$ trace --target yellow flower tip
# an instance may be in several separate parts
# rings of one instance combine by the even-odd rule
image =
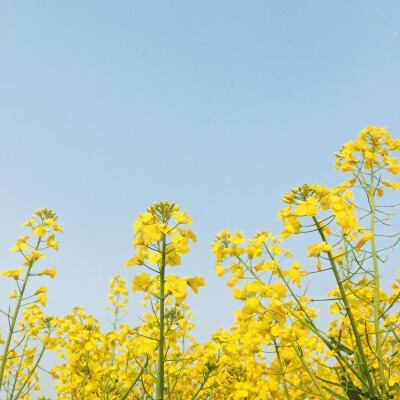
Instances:
[[[295,200],[294,197],[294,193],[292,193],[286,192],[283,197],[282,201],[288,204],[292,204]]]
[[[16,289],[10,294],[9,299],[17,298],[18,297],[18,293]]]

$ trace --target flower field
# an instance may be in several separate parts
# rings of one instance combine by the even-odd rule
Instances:
[[[241,301],[241,308],[233,313],[231,329],[217,329],[205,343],[198,343],[191,333],[195,318],[185,301],[190,290],[200,296],[207,284],[201,275],[185,276],[180,267],[182,256],[190,252],[190,246],[196,239],[192,218],[176,204],[165,201],[155,203],[139,214],[134,225],[132,254],[126,256],[127,276],[113,276],[108,297],[112,316],[112,328],[101,327],[97,318],[78,306],[65,316],[46,316],[47,279],[57,279],[57,268],[46,265],[46,252],[59,251],[59,236],[64,233],[55,211],[40,208],[23,225],[24,233],[10,250],[20,257],[20,268],[1,270],[1,278],[9,281],[9,304],[1,304],[2,320],[0,335],[0,399],[5,400],[48,398],[43,395],[39,379],[44,355],[48,352],[57,353],[59,361],[48,372],[53,380],[58,399],[145,400],[295,400],[299,399],[350,400],[400,399],[400,275],[391,284],[389,292],[382,290],[382,269],[400,269],[394,246],[400,241],[400,233],[393,233],[390,224],[396,204],[385,204],[386,195],[399,188],[400,168],[396,153],[400,148],[400,139],[395,139],[383,128],[369,126],[337,151],[335,168],[343,174],[342,183],[330,188],[323,184],[303,184],[285,193],[278,217],[283,223],[282,232],[274,234],[265,229],[245,238],[242,232],[222,230],[211,244],[217,277],[226,277],[234,298]],[[146,310],[139,325],[133,326],[125,316],[129,306],[129,294],[139,292]],[[284,241],[301,234],[307,244],[307,263],[298,261]],[[321,281],[328,282],[330,289],[323,298],[315,298],[314,290]],[[322,308],[330,323],[325,328],[319,318]],[[34,291],[27,289],[32,277],[39,283]]]

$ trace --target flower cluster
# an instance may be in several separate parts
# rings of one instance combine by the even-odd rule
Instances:
[[[9,399],[16,398],[29,399],[32,391],[40,390],[39,380],[37,369],[45,351],[56,348],[55,339],[51,335],[54,329],[51,324],[53,317],[44,315],[42,309],[47,304],[47,288],[41,285],[30,295],[26,295],[28,279],[35,276],[49,276],[54,279],[56,272],[56,267],[46,268],[39,272],[34,272],[38,261],[45,258],[45,249],[52,248],[58,252],[58,242],[55,234],[63,232],[61,225],[57,224],[57,216],[51,209],[39,209],[23,225],[32,231],[34,243],[30,242],[30,236],[26,235],[18,238],[14,247],[10,251],[20,253],[23,258],[22,267],[3,270],[0,274],[14,279],[16,287],[8,297],[12,302],[7,311],[1,311],[8,321],[8,337],[0,343],[4,344],[2,351],[0,370],[0,391],[4,389]],[[18,316],[22,310],[23,319],[18,322]]]

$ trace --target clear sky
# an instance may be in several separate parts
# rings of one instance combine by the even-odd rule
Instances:
[[[59,252],[47,257],[42,266],[57,266],[57,278],[48,282],[48,314],[65,314],[78,304],[99,317],[107,330],[105,307],[109,281],[117,273],[129,280],[141,270],[122,266],[132,254],[133,222],[153,201],[174,200],[192,216],[198,240],[181,266],[171,272],[186,275],[203,274],[208,285],[187,299],[195,314],[195,337],[205,341],[217,327],[233,324],[233,308],[238,308],[223,280],[216,278],[210,244],[222,229],[238,230],[249,236],[264,228],[278,234],[282,228],[276,217],[283,193],[304,182],[323,182],[331,186],[348,178],[333,171],[334,152],[367,125],[386,126],[393,137],[400,137],[400,5],[399,1],[204,1],[98,1],[0,1],[0,236],[2,269],[18,267],[21,259],[7,251],[25,230],[19,226],[35,209],[47,207],[55,210],[64,229]],[[0,279],[3,302],[8,298],[10,280]],[[138,300],[129,305],[134,317]]]

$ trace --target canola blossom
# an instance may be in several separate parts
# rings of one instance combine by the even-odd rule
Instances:
[[[336,153],[335,169],[348,175],[347,180],[331,188],[323,184],[302,184],[283,195],[284,206],[277,213],[284,226],[278,235],[264,229],[247,238],[242,232],[222,230],[211,244],[217,276],[223,278],[240,306],[232,315],[232,326],[228,329],[217,329],[206,343],[198,343],[191,333],[194,317],[187,303],[190,294],[201,295],[206,282],[200,274],[190,277],[180,272],[180,266],[196,240],[192,218],[175,203],[157,202],[138,215],[133,227],[133,253],[126,258],[127,277],[114,276],[111,281],[107,308],[112,315],[111,326],[103,328],[96,317],[77,307],[65,316],[49,316],[44,313],[47,301],[46,279],[56,279],[56,268],[45,264],[47,251],[59,250],[58,239],[63,230],[52,210],[40,209],[22,225],[30,234],[19,237],[11,251],[21,255],[21,266],[0,271],[1,279],[10,278],[9,305],[2,307],[3,323],[0,330],[0,399],[43,399],[39,373],[47,352],[55,352],[60,360],[47,371],[53,380],[58,399],[147,400],[297,400],[384,400],[400,398],[400,277],[395,279],[389,292],[383,290],[380,283],[383,268],[390,268],[391,251],[400,240],[400,234],[389,230],[387,204],[381,203],[387,192],[399,189],[400,162],[393,154],[400,149],[400,140],[392,138],[384,128],[369,126]],[[127,318],[130,293],[141,293],[145,310],[137,326]],[[289,239],[303,238],[305,259],[291,251],[287,244]],[[330,284],[324,298],[316,298],[313,284],[319,280]],[[41,282],[28,292],[27,283],[34,275]],[[329,323],[324,325],[319,317],[323,313],[329,316]]]

